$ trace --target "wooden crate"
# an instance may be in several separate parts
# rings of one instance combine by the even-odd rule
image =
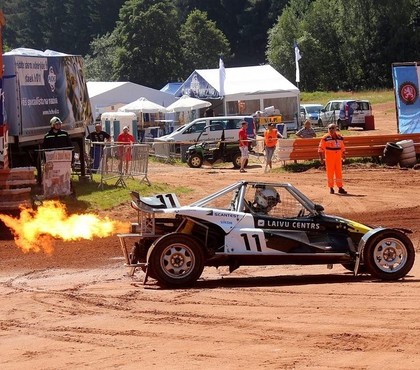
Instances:
[[[22,206],[32,206],[31,191],[31,185],[36,185],[35,171],[35,167],[18,167],[20,168],[4,169],[0,169],[0,210],[15,210]]]

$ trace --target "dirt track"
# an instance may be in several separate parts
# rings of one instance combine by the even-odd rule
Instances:
[[[126,275],[117,236],[88,242],[57,243],[54,255],[24,254],[10,241],[0,241],[0,313],[1,369],[113,368],[124,369],[192,369],[197,368],[216,369],[416,369],[420,369],[420,265],[419,252],[414,268],[406,279],[391,284],[375,281],[365,276],[355,277],[338,265],[332,271],[323,266],[242,267],[230,274],[226,269],[206,268],[196,287],[186,290],[163,290],[151,281],[144,287],[141,271],[131,278]],[[415,247],[420,253],[420,205],[419,196],[420,170],[345,167],[345,180],[349,196],[329,195],[326,187],[324,171],[314,170],[299,174],[264,174],[260,165],[253,165],[245,175],[227,166],[217,170],[206,168],[196,170],[157,164],[149,167],[149,179],[153,182],[165,182],[176,185],[184,184],[195,190],[180,199],[184,205],[208,192],[242,178],[256,178],[291,182],[314,200],[324,205],[327,212],[370,224],[411,228]],[[389,107],[383,107],[379,112],[375,110],[377,133],[395,132],[395,124],[389,120]],[[135,215],[129,207],[128,203],[109,213],[112,218],[135,220]]]

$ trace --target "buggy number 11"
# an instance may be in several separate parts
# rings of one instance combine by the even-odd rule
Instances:
[[[230,273],[241,266],[297,264],[306,265],[342,265],[356,275],[367,274],[376,279],[395,280],[402,278],[410,272],[415,260],[415,249],[408,235],[411,231],[377,226],[369,226],[337,216],[326,214],[322,206],[313,202],[291,184],[241,181],[232,184],[189,205],[181,206],[175,194],[162,194],[145,198],[133,192],[131,204],[137,214],[137,222],[132,223],[132,233],[118,235],[127,266],[133,275],[138,267],[145,273],[144,282],[153,277],[160,285],[173,288],[191,286],[199,279],[205,266],[228,266]]]

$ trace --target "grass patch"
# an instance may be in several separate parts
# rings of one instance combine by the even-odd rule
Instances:
[[[277,168],[273,169],[273,172],[286,172],[299,173],[307,171],[314,168],[315,169],[322,167],[319,160],[313,160],[309,161],[303,161],[294,163],[287,163],[283,166],[281,168]],[[362,157],[358,158],[349,158],[345,160],[344,166],[353,167],[370,167],[368,168],[377,167],[383,167],[383,166],[378,159],[370,157]]]
[[[301,92],[300,96],[301,98],[301,104],[318,103],[325,105],[328,101],[333,100],[349,99],[368,100],[373,104],[392,102],[396,101],[395,100],[394,90],[372,90],[357,92],[340,91],[336,92]]]
[[[150,186],[135,179],[126,179],[125,181],[127,188],[119,186],[115,186],[116,178],[103,186],[103,190],[99,189],[100,179],[99,175],[94,175],[93,181],[89,181],[76,179],[72,180],[75,196],[65,198],[60,200],[67,205],[69,210],[78,211],[104,210],[111,209],[117,206],[130,201],[130,191],[138,191],[143,196],[149,196],[153,194],[166,193],[187,194],[193,190],[184,186],[174,187],[164,183],[155,183]]]

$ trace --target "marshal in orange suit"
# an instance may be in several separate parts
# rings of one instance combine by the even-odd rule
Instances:
[[[320,141],[318,150],[321,162],[322,165],[325,159],[328,186],[330,189],[330,193],[334,195],[334,182],[338,188],[338,193],[343,194],[348,194],[343,187],[342,167],[342,163],[345,158],[345,152],[344,139],[337,131],[335,123],[328,126],[328,133],[323,136]]]

